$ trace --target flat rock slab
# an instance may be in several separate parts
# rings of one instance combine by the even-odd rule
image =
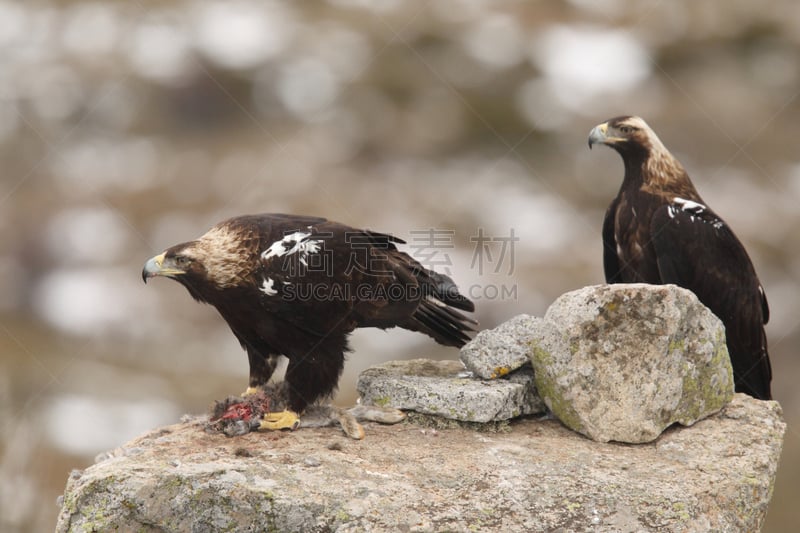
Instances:
[[[468,422],[492,422],[510,419],[518,416],[545,412],[545,405],[536,393],[533,373],[530,367],[525,367],[515,372],[506,379],[484,380],[474,378],[459,361],[439,361],[424,359],[393,361],[366,369],[359,377],[357,388],[363,404],[393,407]]]
[[[567,429],[555,420],[521,420],[512,423],[508,433],[486,434],[461,428],[435,431],[408,424],[392,426],[367,425],[365,441],[348,440],[336,428],[303,429],[290,433],[250,433],[234,439],[202,431],[203,419],[166,427],[134,440],[83,472],[74,472],[68,482],[56,531],[284,531],[288,532],[357,531],[556,531],[667,532],[758,531],[763,523],[771,493],[785,429],[779,405],[738,395],[723,411],[689,428],[671,428],[653,443],[635,446],[593,442]]]

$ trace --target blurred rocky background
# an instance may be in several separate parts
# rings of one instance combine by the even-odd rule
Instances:
[[[588,129],[615,114],[641,114],[685,165],[706,201],[729,222],[747,247],[769,296],[772,314],[768,330],[776,396],[790,424],[765,531],[791,530],[800,520],[796,501],[800,478],[800,388],[796,387],[800,332],[800,4],[787,0],[642,1],[348,0],[273,2],[256,0],[76,2],[0,2],[0,531],[48,531],[55,526],[56,502],[71,469],[88,466],[95,455],[157,425],[172,422],[246,386],[247,358],[212,307],[197,305],[176,282],[141,283],[142,262],[168,246],[201,235],[212,223],[236,214],[270,211],[323,215],[348,224],[396,234],[410,243],[405,249],[429,266],[450,273],[476,302],[482,327],[491,327],[521,312],[542,316],[549,303],[566,291],[603,281],[600,234],[603,212],[621,183],[622,162],[610,149],[587,150]],[[458,354],[410,331],[356,331],[337,402],[353,403],[357,373],[386,360],[422,357],[456,358]]]

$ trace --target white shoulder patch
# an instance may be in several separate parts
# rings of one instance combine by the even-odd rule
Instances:
[[[270,278],[264,278],[260,290],[262,292],[268,296],[275,296],[278,292],[274,287],[274,281]]]
[[[724,226],[724,222],[720,219],[715,217],[701,217],[707,209],[705,205],[689,200],[678,197],[673,198],[674,204],[668,206],[668,214],[670,218],[674,218],[679,209],[690,216],[690,221],[694,223],[699,216],[700,221],[711,225],[716,229],[720,229]]]
[[[680,206],[683,211],[690,212],[696,214],[700,213],[706,209],[705,205],[690,200],[682,199],[684,198],[675,197],[673,201]]]
[[[309,253],[319,253],[323,241],[319,240],[309,239],[311,232],[306,232],[298,231],[287,235],[271,244],[261,255],[262,260],[267,260],[272,258],[299,253],[300,257],[299,259],[302,264],[307,266],[307,257]]]

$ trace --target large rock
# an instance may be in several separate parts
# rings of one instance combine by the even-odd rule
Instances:
[[[522,314],[511,319],[490,330],[482,330],[460,350],[460,358],[467,369],[483,379],[495,379],[505,376],[530,362],[530,343],[535,337],[538,326],[542,319],[528,315]]]
[[[531,357],[535,372],[537,389],[547,405],[565,425],[595,440],[638,443],[652,441],[667,427],[674,423],[690,425],[720,410],[733,396],[733,376],[725,341],[724,326],[690,291],[671,285],[620,284],[587,287],[561,296],[548,309],[532,347]]]
[[[536,393],[532,372],[529,366],[503,379],[488,381],[474,378],[459,361],[438,361],[425,359],[393,361],[366,369],[359,377],[357,387],[362,403],[369,405],[388,406],[468,422],[490,422],[506,420],[523,415],[546,412],[546,408]]]
[[[130,442],[84,472],[75,472],[68,481],[57,528],[58,533],[86,531],[198,532],[225,531],[347,532],[352,531],[573,531],[658,532],[758,531],[763,522],[771,494],[785,427],[778,404],[739,395],[720,413],[693,426],[668,430],[655,444],[636,446],[592,442],[568,430],[556,421],[522,420],[512,424],[508,433],[488,434],[459,429],[433,431],[408,424],[389,426],[367,425],[365,441],[348,440],[337,428],[302,429],[292,433],[252,433],[233,438],[203,432],[203,420],[166,427]]]

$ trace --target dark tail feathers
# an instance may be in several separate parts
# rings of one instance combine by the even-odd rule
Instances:
[[[428,283],[423,283],[426,293],[412,317],[410,328],[425,333],[442,345],[460,347],[467,343],[470,339],[468,333],[476,331],[477,322],[457,310],[473,312],[475,307],[472,301],[460,294],[454,282],[447,276],[431,271],[427,271]]]

